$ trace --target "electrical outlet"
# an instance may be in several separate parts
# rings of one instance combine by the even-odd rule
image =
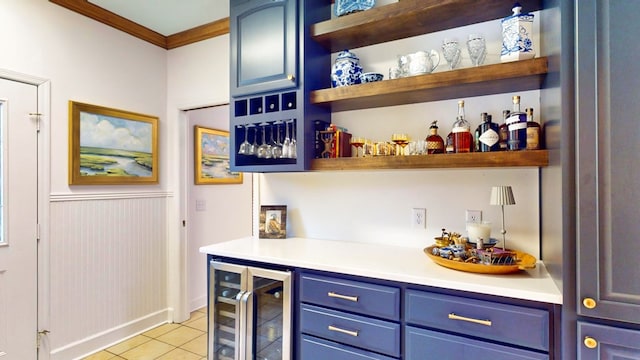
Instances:
[[[419,229],[426,229],[426,209],[424,208],[414,208],[412,209],[411,220],[412,228]]]
[[[471,222],[478,223],[482,221],[482,211],[480,210],[466,210],[466,222]]]

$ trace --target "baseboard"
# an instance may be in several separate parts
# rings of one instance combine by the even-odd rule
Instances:
[[[50,354],[50,360],[57,360],[80,359],[94,353],[114,345],[127,339],[140,334],[148,330],[168,322],[169,316],[169,309],[164,309],[113,328],[107,330],[100,333],[94,334],[76,342],[52,350]]]

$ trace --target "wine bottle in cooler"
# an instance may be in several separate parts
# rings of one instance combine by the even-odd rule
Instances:
[[[520,96],[513,96],[512,100],[513,104],[513,109],[506,121],[506,125],[508,126],[508,150],[514,151],[517,150],[522,150],[526,149],[527,139],[527,117],[525,113],[520,110]]]
[[[467,153],[472,151],[473,137],[470,131],[470,126],[469,122],[465,118],[464,103],[463,99],[458,102],[458,115],[456,120],[454,123],[452,131],[453,137],[453,145],[456,153]]]
[[[476,151],[483,152],[496,151],[500,151],[499,136],[499,126],[491,121],[491,115],[482,112],[481,117],[482,123],[477,127],[476,132],[475,141],[476,139]]]

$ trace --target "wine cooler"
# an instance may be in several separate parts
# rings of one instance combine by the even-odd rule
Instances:
[[[292,331],[291,308],[291,273],[287,272],[228,263],[214,259],[210,261],[209,311],[208,360],[291,360],[291,335]]]

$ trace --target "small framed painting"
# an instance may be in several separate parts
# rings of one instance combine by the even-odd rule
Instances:
[[[270,206],[262,205],[260,213],[259,238],[286,238],[286,227],[287,207],[283,205]]]
[[[243,174],[239,172],[232,172],[229,168],[229,132],[225,131],[206,128],[205,127],[195,126],[194,153],[195,184],[199,185],[204,184],[241,184],[243,181]]]
[[[158,184],[158,117],[82,103],[69,100],[69,185],[85,185]]]

